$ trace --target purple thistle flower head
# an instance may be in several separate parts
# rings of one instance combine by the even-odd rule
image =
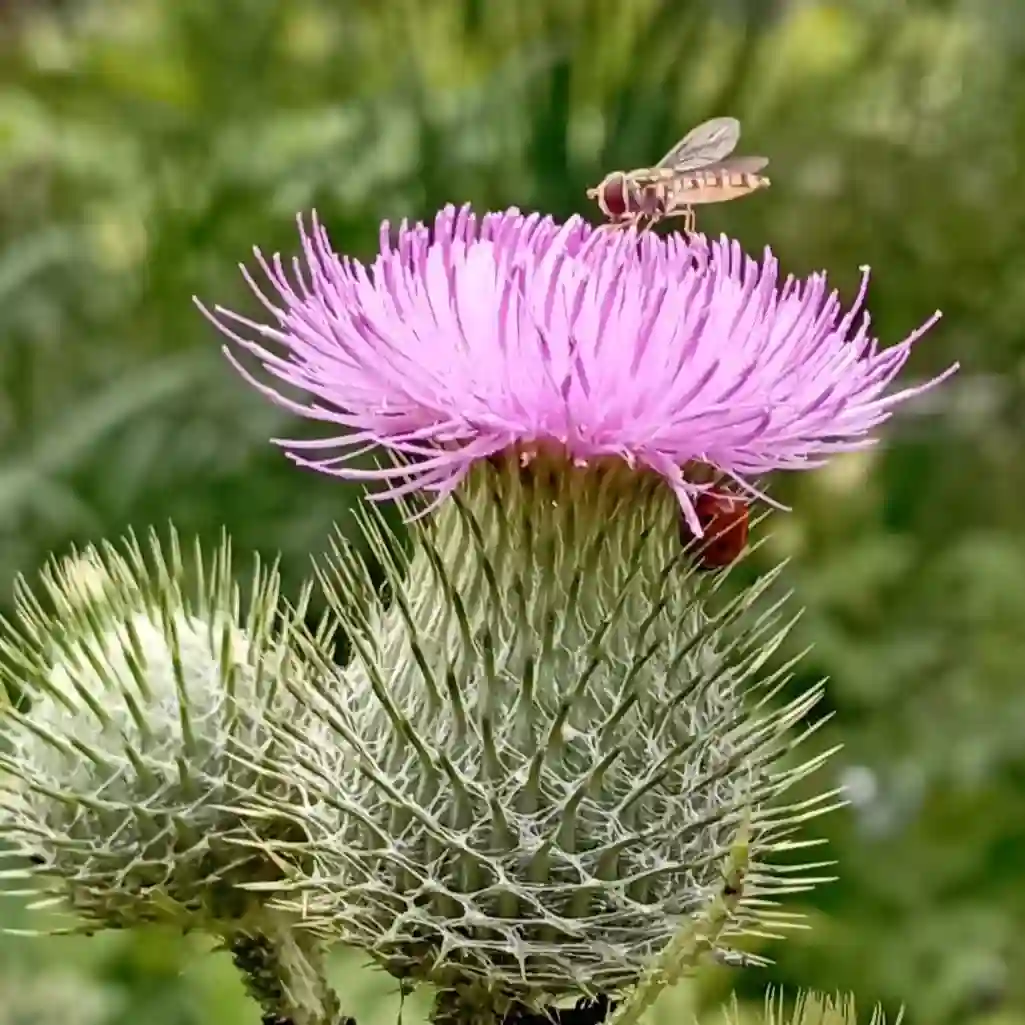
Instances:
[[[315,214],[309,231],[299,219],[303,251],[289,275],[280,257],[255,256],[270,289],[242,271],[271,318],[268,326],[220,307],[203,311],[238,348],[254,354],[273,378],[312,397],[300,403],[251,375],[227,346],[228,357],[255,387],[292,412],[333,426],[331,437],[278,442],[298,464],[346,479],[384,481],[378,500],[423,490],[444,498],[475,462],[512,450],[525,462],[539,451],[560,451],[577,465],[612,458],[663,477],[674,491],[691,530],[702,535],[693,503],[709,476],[689,469],[700,464],[757,496],[756,479],[770,471],[813,469],[835,454],[872,445],[871,433],[899,403],[947,378],[957,367],[922,385],[887,394],[916,341],[939,317],[938,312],[902,343],[884,349],[869,333],[869,317],[862,312],[868,276],[847,313],[823,274],[781,281],[778,262],[767,249],[761,262],[745,255],[735,241],[602,232],[575,217],[564,223],[514,210],[478,217],[466,206],[441,210],[432,227],[402,225],[394,242],[387,223],[382,226],[380,252],[370,266],[336,254]],[[398,458],[379,469],[359,468],[353,460],[379,445]]]

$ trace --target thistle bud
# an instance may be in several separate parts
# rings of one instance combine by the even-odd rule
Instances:
[[[280,818],[243,822],[232,807],[253,790],[279,796],[283,785],[250,767],[264,756],[271,739],[252,712],[302,715],[284,682],[306,670],[288,643],[303,610],[287,613],[279,609],[277,573],[256,567],[248,609],[243,615],[227,544],[207,564],[197,550],[187,566],[173,535],[166,555],[154,538],[147,553],[131,538],[119,549],[105,545],[50,564],[41,574],[42,601],[19,580],[13,622],[2,625],[2,677],[13,703],[0,714],[0,832],[16,865],[5,874],[22,880],[38,903],[74,912],[86,929],[129,927],[141,922],[160,922],[224,934],[255,925],[263,912],[258,898],[238,885],[276,878],[282,873],[282,856],[270,856],[252,841],[299,839],[296,823]]]
[[[388,599],[358,603],[349,596],[367,591],[371,571],[356,550],[339,544],[322,576],[331,608],[352,644],[353,660],[341,671],[321,659],[319,671],[292,678],[291,688],[332,737],[312,740],[307,729],[275,716],[276,774],[299,781],[307,804],[285,808],[258,796],[254,808],[308,820],[318,872],[291,885],[271,881],[275,904],[324,937],[362,948],[398,979],[428,981],[442,990],[433,1021],[450,1025],[528,1021],[566,1002],[643,988],[641,997],[626,1001],[625,1025],[664,987],[746,931],[786,926],[773,900],[812,881],[776,872],[771,863],[795,825],[829,802],[783,808],[779,795],[820,761],[782,763],[796,740],[791,731],[818,699],[818,688],[780,705],[770,701],[784,675],[763,672],[786,630],[761,600],[775,575],[733,600],[716,599],[715,586],[693,569],[676,531],[677,504],[670,490],[617,464],[580,469],[538,460],[525,469],[515,459],[483,463],[431,519],[414,523],[412,553],[404,554],[375,515],[364,520],[368,544],[385,566]],[[341,824],[333,833],[319,818],[326,808]]]

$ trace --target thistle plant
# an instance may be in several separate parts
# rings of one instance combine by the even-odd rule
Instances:
[[[761,601],[774,574],[733,600],[715,603],[717,582],[700,577],[680,533],[703,536],[695,499],[725,479],[754,496],[757,478],[773,470],[811,468],[835,452],[858,448],[908,393],[885,394],[921,332],[884,351],[857,320],[865,291],[845,315],[822,277],[780,283],[772,256],[757,264],[734,243],[598,233],[576,218],[565,224],[512,212],[482,217],[449,207],[432,225],[382,230],[381,252],[370,267],[334,255],[323,226],[300,227],[303,261],[256,258],[267,284],[246,276],[270,317],[267,325],[220,308],[208,314],[231,341],[227,354],[256,388],[298,414],[339,428],[333,436],[283,444],[297,464],[348,479],[383,482],[377,500],[423,494],[408,552],[397,551],[379,517],[362,517],[363,537],[387,577],[386,598],[373,597],[370,568],[354,548],[339,543],[322,577],[331,608],[353,647],[350,661],[296,681],[294,692],[336,735],[335,745],[311,745],[299,730],[280,722],[277,773],[316,797],[293,814],[308,821],[328,809],[344,823],[336,835],[315,822],[317,873],[281,889],[275,902],[332,939],[362,948],[397,978],[432,982],[439,990],[435,1022],[483,1023],[542,1013],[566,1001],[629,993],[612,1020],[633,1021],[653,993],[743,932],[773,931],[786,922],[774,899],[812,881],[776,863],[799,823],[832,801],[786,805],[784,794],[821,761],[790,756],[818,690],[777,703],[788,668],[766,669],[787,630],[784,611]],[[373,469],[356,461],[369,445],[394,457]]]
[[[737,962],[746,935],[776,936],[794,923],[782,899],[825,878],[800,827],[838,802],[832,792],[798,800],[790,791],[829,755],[803,749],[821,688],[786,697],[791,665],[777,657],[793,615],[776,569],[735,594],[703,566],[702,551],[718,530],[700,511],[709,494],[772,504],[761,481],[773,472],[813,469],[836,453],[864,447],[898,404],[942,379],[896,393],[890,387],[924,330],[887,349],[870,336],[862,291],[846,313],[822,276],[782,281],[771,253],[755,261],[731,241],[598,232],[581,221],[444,209],[431,226],[382,227],[380,253],[370,265],[336,255],[321,224],[300,225],[301,258],[255,257],[265,283],[243,270],[266,314],[266,324],[219,307],[202,310],[228,338],[227,355],[251,385],[292,412],[329,426],[323,438],[279,442],[299,466],[372,485],[367,501],[315,569],[328,620],[310,633],[299,607],[264,625],[278,597],[260,588],[256,624],[238,622],[227,574],[200,610],[183,603],[179,571],[104,560],[105,583],[80,612],[65,578],[46,577],[56,611],[42,614],[23,588],[9,680],[36,699],[5,717],[6,766],[17,783],[2,815],[50,894],[98,926],[122,926],[159,915],[228,937],[260,938],[258,964],[232,948],[269,1020],[335,1025],[342,1016],[313,955],[328,944],[354,946],[403,985],[434,986],[434,1025],[637,1022],[660,992],[712,957]],[[400,541],[379,510],[389,500],[403,507],[409,535]],[[158,656],[143,657],[140,621],[156,632]],[[307,972],[299,986],[293,960],[269,956],[286,941]],[[337,632],[349,652],[339,664],[328,641]],[[185,659],[188,630],[209,642]],[[54,667],[71,665],[71,686],[55,681]],[[166,727],[152,742],[154,705]],[[102,743],[78,725],[91,715]]]

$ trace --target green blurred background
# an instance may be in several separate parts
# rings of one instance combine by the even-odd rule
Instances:
[[[795,512],[771,517],[761,565],[791,556],[789,579],[806,611],[791,648],[813,645],[796,686],[831,678],[822,744],[846,744],[820,786],[846,786],[852,807],[808,828],[828,839],[840,879],[808,899],[809,929],[768,948],[772,969],[712,970],[691,990],[674,993],[651,1018],[669,1025],[736,986],[753,1003],[767,983],[853,989],[861,1002],[907,1003],[911,1023],[1025,1024],[1025,519],[1025,160],[1025,6],[1021,0],[716,0],[0,0],[0,581],[37,567],[51,549],[168,521],[212,540],[226,526],[241,551],[281,552],[292,594],[358,491],[294,468],[266,439],[303,432],[236,378],[190,296],[253,310],[236,268],[253,246],[294,251],[294,213],[316,206],[341,251],[370,254],[381,218],[426,217],[445,202],[590,213],[583,191],[610,169],[648,163],[703,117],[731,112],[744,120],[746,151],[770,155],[771,191],[701,212],[702,228],[737,236],[751,252],[770,245],[789,273],[827,269],[849,297],[864,263],[876,272],[870,305],[880,337],[896,342],[940,306],[946,317],[921,345],[904,377],[913,382],[959,358],[964,370],[950,386],[897,417],[877,450],[775,486]],[[256,1022],[225,957],[174,936],[159,933],[80,940],[0,939],[0,1024],[15,1025],[205,1025]],[[341,956],[337,978],[362,1025],[393,1023],[399,1007],[386,979]],[[5,903],[4,925],[32,925],[15,903]],[[421,1021],[425,998],[406,1002],[406,1022]]]

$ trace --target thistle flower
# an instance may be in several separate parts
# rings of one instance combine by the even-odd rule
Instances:
[[[885,394],[919,334],[885,351],[856,320],[864,294],[846,315],[821,276],[781,283],[771,255],[759,266],[732,243],[599,234],[575,218],[565,225],[515,212],[482,217],[447,209],[431,228],[404,226],[369,267],[335,255],[316,221],[289,282],[282,259],[256,256],[276,295],[273,301],[246,275],[273,321],[269,327],[218,307],[207,316],[236,344],[229,354],[246,378],[277,403],[342,431],[323,440],[282,443],[296,462],[343,478],[385,482],[376,499],[432,496],[430,514],[411,518],[411,549],[402,549],[372,506],[359,513],[364,541],[387,578],[384,596],[374,596],[369,559],[341,538],[320,577],[336,620],[351,642],[351,661],[338,669],[314,649],[305,655],[318,670],[292,679],[289,689],[334,737],[330,742],[272,714],[273,772],[307,797],[303,805],[255,795],[253,811],[305,820],[317,871],[266,884],[274,903],[324,935],[365,949],[394,976],[438,985],[435,1025],[481,1025],[528,1020],[573,1000],[625,996],[614,1020],[632,1023],[656,992],[743,932],[770,933],[791,923],[774,900],[814,882],[810,867],[779,864],[799,823],[832,805],[831,795],[788,807],[781,796],[827,756],[794,759],[795,730],[819,697],[818,688],[781,703],[789,666],[766,668],[787,632],[780,605],[764,607],[776,573],[731,600],[717,596],[717,578],[696,574],[679,539],[679,516],[700,536],[695,497],[722,476],[747,491],[768,470],[810,468],[836,452],[861,447],[907,393]],[[245,350],[286,387],[308,392],[306,404],[253,377],[236,356]],[[392,464],[367,469],[354,461],[375,445],[391,453]]]
[[[301,621],[305,596],[291,613],[278,608],[278,575],[256,566],[248,612],[242,615],[227,544],[207,563],[198,552],[187,564],[173,534],[166,555],[154,537],[148,554],[131,538],[119,549],[106,544],[51,563],[40,576],[48,607],[38,601],[24,580],[17,584],[15,618],[0,631],[0,679],[16,701],[0,711],[0,832],[11,867],[4,878],[20,880],[36,906],[72,912],[80,921],[62,931],[126,928],[150,921],[208,931],[231,947],[253,993],[276,1018],[289,1017],[297,1024],[314,1021],[326,994],[316,995],[313,1019],[291,1001],[318,972],[307,964],[317,952],[295,947],[285,918],[243,885],[282,876],[283,857],[249,842],[255,835],[274,841],[302,838],[295,823],[271,816],[257,826],[232,808],[252,791],[281,800],[277,782],[239,762],[257,762],[273,745],[259,715],[275,713],[302,719],[285,682],[307,670],[288,642]],[[267,973],[277,973],[276,992],[268,994]]]
[[[298,415],[342,429],[326,439],[280,441],[296,463],[346,479],[386,482],[379,499],[421,490],[447,496],[481,459],[518,449],[527,460],[542,447],[554,447],[574,464],[612,458],[663,477],[674,492],[693,531],[702,536],[692,498],[708,484],[687,471],[706,464],[750,492],[755,479],[771,471],[813,469],[834,453],[863,448],[898,404],[944,380],[957,366],[925,384],[886,395],[917,341],[939,317],[938,313],[899,345],[881,348],[863,311],[869,274],[846,314],[823,274],[781,281],[778,263],[767,250],[761,265],[732,242],[601,233],[576,217],[564,224],[514,211],[483,216],[447,207],[432,226],[401,227],[395,244],[383,224],[380,253],[369,267],[335,254],[316,216],[310,233],[299,220],[304,262],[293,261],[294,285],[280,257],[255,256],[272,290],[271,298],[243,267],[243,272],[273,321],[267,326],[220,307],[204,312],[238,349],[253,354],[272,377],[311,396],[305,404],[250,376],[229,348],[226,353],[259,390]],[[375,444],[402,458],[400,465],[368,469],[352,464]]]

